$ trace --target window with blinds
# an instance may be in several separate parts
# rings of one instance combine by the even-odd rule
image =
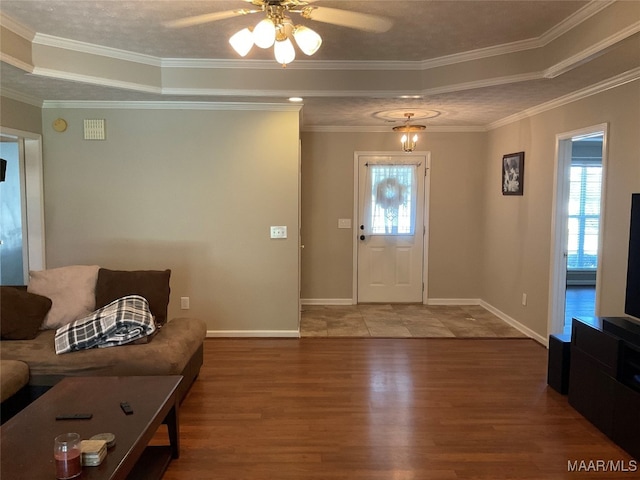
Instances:
[[[597,266],[598,241],[600,218],[602,168],[600,160],[596,161],[572,161],[570,173],[569,213],[568,230],[568,256],[567,269],[572,270],[595,270]]]

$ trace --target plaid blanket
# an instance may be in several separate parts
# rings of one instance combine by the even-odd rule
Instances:
[[[125,344],[151,334],[155,331],[156,327],[146,299],[138,295],[131,295],[120,298],[97,310],[90,315],[70,323],[56,330],[55,339],[55,346],[56,354],[71,352],[83,349],[98,348],[103,348]]]

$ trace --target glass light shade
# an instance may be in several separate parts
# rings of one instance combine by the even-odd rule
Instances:
[[[318,33],[311,29],[305,26],[297,26],[293,34],[297,44],[302,51],[304,53],[309,56],[314,55],[320,47],[322,43],[322,39]]]
[[[243,57],[247,55],[253,46],[254,44],[253,35],[249,28],[245,28],[236,33],[229,39],[229,43],[238,54]]]
[[[280,64],[285,65],[291,62],[295,59],[295,50],[293,45],[289,38],[285,38],[287,39],[277,41],[275,42],[274,51],[275,58]]]
[[[256,25],[253,32],[253,40],[256,45],[261,48],[265,49],[270,47],[274,44],[276,37],[276,29],[274,24],[272,20],[268,18],[265,18]]]

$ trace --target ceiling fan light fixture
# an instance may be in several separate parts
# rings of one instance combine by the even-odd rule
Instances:
[[[258,23],[254,29],[253,34],[253,40],[255,44],[259,47],[264,49],[269,48],[274,45],[276,38],[276,28],[274,22],[269,18],[265,18]]]
[[[240,56],[245,57],[250,51],[254,44],[253,34],[249,28],[244,28],[233,35],[229,40],[229,42],[232,47]]]
[[[310,56],[316,53],[322,44],[322,38],[317,32],[303,25],[300,25],[295,28],[293,35],[297,44],[303,53]]]
[[[292,62],[295,58],[295,50],[293,45],[289,37],[282,40],[278,40],[275,42],[274,51],[275,58],[277,62],[284,66],[287,64]]]

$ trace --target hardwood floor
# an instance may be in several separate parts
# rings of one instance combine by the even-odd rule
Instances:
[[[181,457],[170,464],[164,479],[321,480],[533,479],[592,478],[612,480],[634,478],[634,473],[568,472],[568,462],[610,460],[630,465],[631,458],[569,406],[566,398],[546,386],[547,349],[530,339],[409,339],[305,338],[299,339],[206,339],[203,369],[181,407]],[[166,432],[158,432],[156,440],[162,439]]]
[[[565,312],[565,333],[571,333],[571,328],[572,318],[574,317],[595,316],[595,286],[568,286],[566,289]]]

